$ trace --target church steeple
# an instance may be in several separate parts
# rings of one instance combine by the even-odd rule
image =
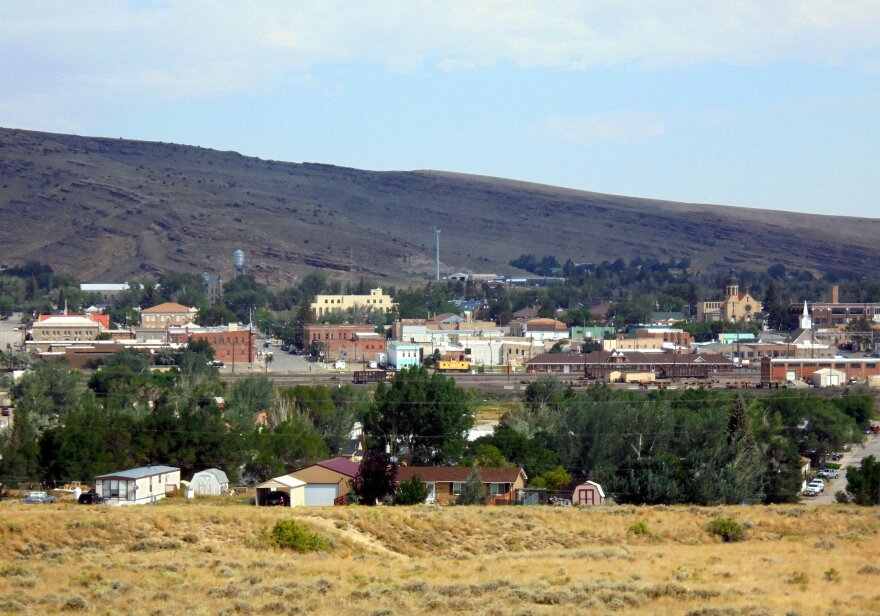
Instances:
[[[812,321],[808,311],[807,301],[805,301],[803,310],[802,315],[800,319],[800,328],[804,330],[812,330]]]
[[[732,269],[730,275],[727,280],[725,289],[725,293],[727,298],[739,296],[739,286],[738,281]]]

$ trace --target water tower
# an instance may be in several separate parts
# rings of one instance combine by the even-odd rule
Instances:
[[[235,275],[240,275],[245,273],[245,255],[244,250],[238,249],[233,252],[233,263]]]

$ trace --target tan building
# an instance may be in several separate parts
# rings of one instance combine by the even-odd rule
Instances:
[[[393,310],[396,305],[392,300],[391,296],[384,294],[381,288],[371,289],[370,295],[316,295],[316,301],[310,305],[317,318],[334,313],[341,313],[358,306],[368,309],[375,309],[387,313]]]
[[[748,293],[740,291],[738,281],[732,271],[725,287],[725,298],[719,301],[700,302],[697,306],[697,321],[716,321],[720,320],[752,322],[757,316],[761,314],[762,308],[761,302]]]
[[[165,329],[169,327],[177,327],[185,325],[192,322],[195,318],[198,311],[196,308],[187,307],[173,302],[166,302],[141,311],[141,327],[145,329]]]
[[[338,457],[330,460],[320,461],[315,464],[292,472],[288,476],[305,482],[303,504],[309,506],[332,506],[337,500],[346,497],[350,491],[350,481],[357,475],[359,464],[343,457]]]
[[[37,342],[44,341],[66,341],[97,340],[103,329],[102,324],[84,316],[60,316],[50,316],[33,324],[31,330],[32,339]]]

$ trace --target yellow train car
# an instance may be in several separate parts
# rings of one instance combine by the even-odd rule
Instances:
[[[466,372],[470,370],[470,361],[454,360],[440,360],[438,363],[438,370],[442,372]]]

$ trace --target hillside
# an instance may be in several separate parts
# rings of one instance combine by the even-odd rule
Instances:
[[[797,269],[867,271],[880,269],[880,220],[822,216],[720,206],[669,202],[591,193],[501,179],[431,171],[373,172],[318,164],[274,162],[190,146],[0,129],[0,262],[9,265],[35,259],[89,281],[117,281],[171,270],[231,272],[231,253],[239,247],[246,251],[250,272],[271,285],[286,284],[316,266],[330,272],[353,272],[378,281],[418,281],[433,277],[433,227],[441,228],[443,271],[512,272],[507,262],[525,252],[589,262],[635,257],[689,257],[696,268],[763,268],[777,261]]]
[[[604,507],[592,510],[546,507],[417,507],[255,508],[230,501],[175,504],[172,499],[156,506],[129,507],[77,506],[71,502],[29,506],[5,502],[0,509],[0,612],[46,614],[67,612],[146,614],[373,614],[465,613],[501,616],[596,612],[636,614],[864,614],[880,612],[878,519],[873,509],[850,506],[698,507]],[[332,544],[329,553],[299,554],[273,547],[266,538],[274,523],[291,518],[325,537]],[[731,517],[748,529],[745,541],[727,544],[705,532],[708,522],[719,515]]]

